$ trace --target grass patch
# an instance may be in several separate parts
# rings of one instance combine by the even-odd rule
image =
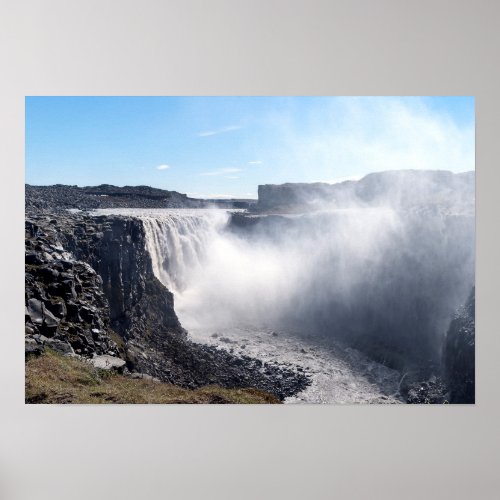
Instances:
[[[233,389],[226,389],[216,386],[209,386],[194,390],[186,389],[175,385],[140,379],[136,379],[103,370],[97,369],[88,363],[77,358],[66,357],[49,350],[40,356],[28,358],[25,365],[25,403],[62,404],[60,403],[89,404],[119,403],[150,404],[278,404],[280,400],[271,394],[253,388]]]

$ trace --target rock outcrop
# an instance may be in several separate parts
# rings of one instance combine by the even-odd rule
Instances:
[[[96,186],[79,187],[58,184],[49,186],[37,186],[25,185],[26,198],[25,205],[27,211],[58,211],[62,209],[76,209],[83,210],[115,208],[199,208],[213,206],[219,206],[225,208],[247,208],[252,201],[242,200],[207,200],[191,198],[182,193],[154,188],[147,186],[131,186],[119,187],[107,184]]]
[[[452,320],[447,333],[444,350],[444,366],[445,376],[449,389],[449,399],[451,403],[475,403],[475,289],[473,288],[467,302],[457,313],[454,319]]]
[[[401,384],[401,392],[409,404],[441,404],[445,403],[458,404],[475,404],[475,292],[473,288],[465,305],[459,308],[451,322],[444,340],[442,365],[438,367],[437,374],[426,378],[424,373],[406,373]]]
[[[36,186],[26,185],[26,209],[31,210],[78,209],[117,208],[122,207],[145,208],[176,208],[183,207],[196,208],[202,205],[202,201],[189,198],[184,194],[173,191],[157,189],[146,186],[128,187],[119,187],[108,185],[103,185],[91,187],[84,187],[60,185],[44,186]]]
[[[26,221],[26,355],[39,353],[46,346],[59,352],[93,359],[99,366],[107,360],[106,366],[152,377],[188,388],[194,388],[215,384],[228,388],[251,387],[267,391],[282,399],[304,389],[309,382],[304,375],[295,371],[264,364],[249,357],[238,357],[211,347],[193,343],[189,340],[176,315],[172,294],[158,281],[153,272],[151,259],[146,249],[144,228],[140,219],[117,216],[94,216],[86,214],[65,214],[61,212],[56,215],[29,215]]]
[[[34,220],[27,220],[25,224],[26,233],[25,274],[25,325],[27,352],[39,352],[43,346],[48,346],[57,351],[90,357],[101,354],[116,356],[118,352],[116,344],[111,338],[108,319],[108,305],[102,289],[102,279],[90,265],[77,259],[62,247],[57,235],[57,220],[49,218],[44,229]]]

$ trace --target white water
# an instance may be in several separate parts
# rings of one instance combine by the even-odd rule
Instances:
[[[151,256],[155,275],[174,294],[176,311],[183,326],[188,330],[193,341],[215,346],[238,355],[248,355],[264,362],[284,366],[307,374],[311,381],[310,387],[286,402],[296,403],[398,403],[399,373],[371,360],[360,353],[330,340],[323,342],[306,334],[263,326],[273,320],[281,309],[292,306],[297,297],[297,290],[293,290],[289,283],[306,281],[309,268],[302,256],[303,249],[288,248],[286,252],[272,245],[261,244],[253,246],[249,242],[224,231],[230,214],[225,210],[177,209],[108,209],[97,213],[136,216],[142,220],[145,228],[147,249]]]
[[[299,334],[291,335],[290,332],[263,327],[233,327],[214,331],[195,328],[190,329],[190,336],[195,341],[215,346],[220,349],[224,349],[236,355],[247,355],[265,362],[304,373],[310,378],[311,384],[303,391],[292,397],[286,398],[285,403],[330,403],[343,404],[366,403],[402,403],[398,396],[400,373],[371,360],[358,351],[341,345],[330,340],[324,342],[316,338],[305,339]]]
[[[146,237],[146,247],[151,257],[154,274],[177,298],[181,298],[193,277],[203,272],[203,265],[207,254],[207,250],[218,234],[225,226],[229,218],[229,211],[216,209],[117,209],[98,209],[93,212],[100,215],[123,215],[137,217],[143,221]],[[232,210],[236,212],[242,210]]]
[[[147,248],[152,258],[153,269],[155,274],[168,289],[181,296],[189,286],[192,277],[202,273],[207,250],[216,235],[226,224],[228,215],[219,211],[194,211],[190,213],[182,213],[176,212],[154,217],[148,216],[142,216],[146,237]]]

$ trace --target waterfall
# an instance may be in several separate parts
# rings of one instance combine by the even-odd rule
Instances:
[[[228,220],[228,213],[217,210],[171,210],[167,213],[139,216],[143,222],[146,238],[146,247],[151,257],[154,274],[162,284],[175,294],[180,294],[188,287],[189,278],[202,271],[208,248],[211,242],[225,226]]]
[[[473,217],[399,212],[382,207],[330,211],[286,216],[265,216],[241,230],[224,231],[229,219],[228,212],[220,210],[174,210],[135,214],[143,220],[146,236],[146,247],[150,255],[155,275],[175,296],[175,309],[182,324],[188,331],[201,328],[213,330],[243,326],[280,328],[340,339],[399,365],[424,359],[439,360],[442,338],[453,312],[467,294],[474,277],[474,222]]]

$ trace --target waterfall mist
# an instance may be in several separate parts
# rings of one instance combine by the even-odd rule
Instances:
[[[390,201],[362,202],[357,198],[343,199],[343,209],[332,203],[323,203],[320,210],[316,199],[314,212],[282,215],[240,215],[217,210],[185,211],[143,218],[155,274],[175,295],[175,308],[184,327],[214,329],[242,325],[264,325],[309,335],[317,334],[343,340],[396,367],[402,367],[409,363],[438,362],[443,338],[454,310],[467,298],[474,281],[474,217],[447,202],[446,209],[427,203],[409,207],[401,204],[408,201],[408,195],[395,194],[392,188]],[[425,195],[413,184],[413,193],[420,201]],[[434,197],[443,198],[439,191]]]

